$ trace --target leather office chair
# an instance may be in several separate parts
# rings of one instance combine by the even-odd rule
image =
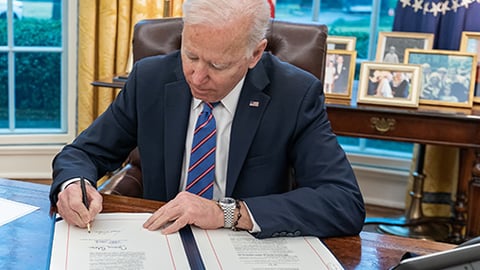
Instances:
[[[326,57],[327,45],[326,39],[328,30],[325,25],[310,23],[300,23],[283,21],[272,19],[269,28],[267,35],[268,42],[266,50],[277,56],[283,61],[288,62],[313,74],[321,80],[323,80]],[[174,18],[150,19],[139,21],[134,27],[133,46],[133,58],[134,62],[145,57],[156,55],[166,54],[179,49],[181,44],[182,18]],[[136,148],[127,159],[125,167],[120,170],[104,183],[99,189],[102,193],[124,195],[138,197],[142,197],[142,185],[140,157]]]

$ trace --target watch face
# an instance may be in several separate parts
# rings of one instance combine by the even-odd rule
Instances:
[[[219,201],[223,204],[228,205],[235,204],[235,200],[232,198],[226,197],[222,199]]]

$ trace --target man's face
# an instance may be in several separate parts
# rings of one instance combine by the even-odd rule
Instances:
[[[227,95],[241,79],[245,75],[249,68],[253,68],[261,57],[264,47],[259,47],[247,56],[246,41],[246,31],[245,27],[238,23],[219,29],[201,25],[185,25],[183,32],[181,53],[184,75],[191,89],[191,92],[194,97],[204,101],[211,102],[219,101]]]

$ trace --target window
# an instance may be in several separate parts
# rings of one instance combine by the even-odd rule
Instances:
[[[372,60],[375,58],[376,40],[376,34],[380,31],[391,31],[394,15],[394,11],[397,1],[395,0],[345,0],[341,1],[327,0],[277,0],[275,14],[276,18],[296,21],[316,21],[327,25],[329,29],[329,35],[346,36],[356,36],[356,48],[358,55],[358,61],[356,69],[356,79],[358,79],[359,63],[366,60]],[[404,165],[408,167],[412,155],[413,145],[409,143],[405,143],[359,138],[343,137],[339,137],[339,141],[348,153],[354,155],[356,154],[398,158],[404,161]],[[362,163],[361,159],[354,159]]]
[[[76,7],[77,1],[46,0],[38,1],[0,0],[0,164],[0,168],[6,166],[2,172],[9,171],[4,177],[30,177],[39,178],[43,175],[50,178],[50,165],[51,159],[61,146],[72,139],[75,135],[76,87],[76,26],[77,22]],[[27,154],[33,163],[44,165],[41,175],[26,171],[25,167],[18,169],[15,157],[19,158],[18,164],[26,164],[22,160]]]

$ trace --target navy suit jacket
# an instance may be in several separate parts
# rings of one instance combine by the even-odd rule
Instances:
[[[363,200],[352,169],[330,126],[325,108],[322,83],[312,75],[280,60],[269,53],[264,53],[258,64],[247,73],[232,124],[227,176],[226,196],[244,200],[262,231],[254,236],[259,237],[311,235],[323,237],[357,234],[362,228],[365,215]],[[138,145],[140,154],[145,198],[166,201],[173,199],[178,194],[192,96],[183,74],[180,53],[176,52],[168,55],[145,58],[136,63],[124,88],[109,108],[70,144],[57,155],[53,163],[53,180],[51,199],[55,203],[59,185],[70,178],[82,176],[94,181],[109,171],[118,168],[132,149]],[[250,106],[253,100],[259,106]]]

